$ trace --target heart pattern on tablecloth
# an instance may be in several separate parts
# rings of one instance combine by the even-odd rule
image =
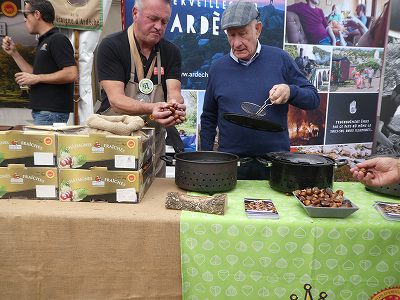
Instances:
[[[212,282],[214,279],[213,273],[209,272],[211,271],[206,271],[206,272],[202,274],[202,279],[207,282]]]
[[[205,250],[210,251],[214,249],[214,244],[211,240],[207,240],[203,243],[202,248]]]
[[[342,265],[343,270],[347,271],[351,271],[354,270],[354,263],[352,261],[348,260],[346,260]]]
[[[210,227],[211,231],[216,234],[220,234],[223,230],[223,226],[220,224],[212,224]]]
[[[286,237],[289,233],[290,231],[289,227],[285,226],[279,226],[277,230],[278,234],[282,237]]]
[[[399,252],[399,246],[395,245],[390,245],[385,248],[385,249],[388,254],[393,257]]]
[[[252,244],[251,245],[253,249],[257,252],[260,252],[264,247],[264,242],[260,241],[252,241]]]
[[[316,239],[317,237],[317,239],[321,237],[324,231],[323,228],[319,227],[314,227],[311,229],[311,233]]]
[[[249,257],[247,257],[243,260],[242,264],[244,264],[242,265],[248,268],[253,268],[255,266],[255,262],[253,258]]]
[[[291,283],[296,277],[297,276],[293,273],[285,273],[283,276],[284,280],[288,283]]]
[[[272,260],[270,257],[261,257],[259,260],[261,265],[265,268],[265,267],[269,266]]]
[[[235,265],[238,261],[239,259],[237,255],[229,254],[231,255],[228,255],[226,256],[226,260],[231,266]]]
[[[319,282],[321,286],[324,286],[325,284],[329,279],[329,275],[325,274],[318,274],[316,280],[317,278],[318,283]]]
[[[221,294],[221,290],[222,290],[220,286],[211,286],[210,289],[211,294],[215,297],[219,296]]]
[[[383,229],[379,232],[379,236],[384,240],[388,240],[392,235],[392,231],[388,229]]]
[[[202,235],[206,233],[207,232],[206,227],[202,224],[198,224],[194,229],[194,233],[196,233],[196,235]]]
[[[228,235],[233,236],[238,236],[239,234],[239,230],[237,226],[236,225],[232,225],[228,228],[227,233]]]
[[[292,253],[296,251],[297,247],[297,243],[293,242],[288,242],[287,244],[286,242],[285,249],[290,253]]]
[[[357,275],[353,275],[349,277],[351,278],[349,279],[351,283],[352,283],[356,286],[361,283],[362,279],[362,277],[361,276],[356,274]]]
[[[236,273],[235,273],[233,277],[235,281],[242,282],[246,279],[246,275],[240,270]]]
[[[247,244],[241,241],[240,242],[236,244],[235,249],[238,252],[246,252],[248,247]]]
[[[362,244],[354,244],[352,247],[353,252],[357,255],[358,255],[362,254],[365,250],[365,246]]]
[[[266,238],[271,237],[272,235],[272,230],[268,227],[264,227],[261,232],[262,236]]]
[[[220,270],[219,272],[218,270],[218,274],[217,272],[219,278],[223,281],[225,281],[229,276],[229,271],[225,270]]]
[[[334,228],[330,230],[328,234],[328,238],[332,240],[335,240],[340,238],[341,236],[340,232],[335,228]]]
[[[262,273],[257,271],[254,271],[250,273],[250,277],[255,281],[257,282],[259,280],[263,277],[263,274]]]
[[[376,265],[376,269],[377,271],[382,273],[387,272],[389,271],[389,267],[386,262],[382,261],[381,261]]]
[[[329,219],[309,218],[300,207],[289,217],[285,209],[292,206],[287,201],[277,204],[281,220],[271,220],[265,219],[253,220],[247,219],[241,207],[236,207],[236,202],[243,204],[243,198],[235,197],[229,199],[228,217],[232,211],[237,214],[233,222],[225,222],[227,217],[190,213],[190,217],[181,220],[180,229],[182,254],[181,258],[183,279],[182,288],[184,299],[192,300],[209,299],[267,299],[288,299],[293,292],[299,295],[299,299],[304,298],[303,284],[308,283],[312,284],[313,299],[318,299],[319,292],[324,291],[328,293],[328,299],[347,300],[367,300],[375,292],[398,283],[396,274],[400,273],[400,243],[400,233],[395,231],[396,227],[385,226],[387,221],[369,205],[359,204],[360,210],[349,218],[343,219]],[[369,209],[362,219],[358,217],[359,212]],[[258,195],[259,191],[255,188],[254,192]]]
[[[231,297],[235,297],[238,293],[235,287],[231,285],[226,289],[225,294],[226,296]]]
[[[194,257],[194,259],[196,263],[198,266],[202,265],[205,261],[205,256],[202,254],[196,254]]]
[[[259,289],[258,292],[258,296],[262,298],[265,298],[269,296],[270,294],[269,289],[268,289],[264,287],[263,287]]]
[[[346,290],[342,290],[341,289],[340,294],[342,298],[342,299],[347,300],[352,299],[352,296],[353,294],[351,290],[344,289]]]
[[[210,263],[212,266],[217,266],[221,265],[222,261],[221,257],[217,255],[214,255],[212,258],[211,256]]]
[[[254,235],[256,231],[256,227],[253,225],[247,225],[244,227],[244,231],[248,236],[252,236]]]
[[[314,248],[310,243],[306,243],[306,245],[305,243],[301,249],[302,253],[307,254],[312,254],[314,252]]]
[[[287,269],[288,265],[289,265],[287,261],[283,258],[279,258],[275,265],[277,268],[282,269]]]

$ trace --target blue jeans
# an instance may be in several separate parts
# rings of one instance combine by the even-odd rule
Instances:
[[[53,125],[53,123],[67,123],[67,122],[69,118],[69,113],[56,112],[44,111],[40,111],[32,110],[32,115],[34,123],[34,125]]]

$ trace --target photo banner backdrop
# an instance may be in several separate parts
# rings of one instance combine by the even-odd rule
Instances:
[[[324,154],[336,159],[345,158],[351,162],[371,155],[377,116],[379,112],[379,100],[383,62],[389,12],[389,1],[365,0],[366,13],[364,17],[358,15],[357,0],[347,1],[343,0],[337,1],[333,5],[331,1],[321,1],[318,6],[329,21],[334,6],[337,14],[341,38],[337,37],[334,45],[321,45],[315,44],[313,35],[304,31],[302,24],[310,15],[299,16],[296,7],[307,1],[297,0],[279,1],[255,1],[264,27],[260,37],[260,43],[283,48],[293,58],[301,71],[317,89],[321,98],[321,105],[317,110],[305,111],[290,106],[288,116],[288,130],[293,151]],[[165,38],[173,42],[180,48],[182,56],[182,86],[185,102],[188,107],[188,121],[178,127],[183,141],[191,141],[184,146],[186,151],[194,151],[199,143],[197,139],[200,128],[200,118],[209,69],[213,62],[229,52],[230,48],[225,34],[220,28],[222,13],[231,2],[218,0],[200,1],[173,0],[171,18],[166,30]],[[133,0],[123,0],[121,10],[124,29],[132,23],[132,14]],[[352,17],[362,21],[364,26],[355,27]]]
[[[209,68],[212,62],[229,52],[229,45],[227,41],[225,33],[220,29],[220,25],[222,14],[229,3],[228,1],[214,0],[193,0],[193,1],[171,0],[172,10],[171,18],[166,30],[165,38],[180,47],[182,58],[182,89],[205,90],[207,81]],[[257,4],[264,27],[260,39],[261,43],[282,48],[283,42],[284,8],[284,0],[275,1],[261,0]],[[122,18],[125,22],[122,27],[126,27],[132,24],[132,9],[134,2],[133,0],[123,0],[123,14]]]

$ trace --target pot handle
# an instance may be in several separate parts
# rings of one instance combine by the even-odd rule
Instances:
[[[174,167],[175,165],[176,160],[174,159],[170,156],[166,155],[162,155],[163,156],[159,156],[161,157],[159,158],[167,163],[169,163],[173,165]]]
[[[342,159],[335,159],[335,166],[338,167],[343,166],[348,164],[348,160],[344,158],[340,158]]]
[[[240,158],[237,163],[237,166],[240,167],[240,166],[245,164],[248,163],[254,159],[251,157],[243,157],[245,158]]]
[[[266,167],[271,167],[272,163],[272,162],[267,159],[260,157],[256,157],[256,160],[262,164]]]

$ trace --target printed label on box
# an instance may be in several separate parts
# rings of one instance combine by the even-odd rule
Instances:
[[[136,189],[134,188],[130,188],[126,189],[116,189],[116,201],[119,202],[137,202],[137,198]]]
[[[41,198],[56,198],[56,186],[54,185],[36,185],[36,197]]]
[[[34,165],[44,165],[53,166],[55,162],[54,163],[54,158],[53,153],[49,152],[34,152]]]
[[[135,169],[136,167],[136,163],[135,156],[129,155],[116,155],[114,156],[115,166],[116,168]]]

